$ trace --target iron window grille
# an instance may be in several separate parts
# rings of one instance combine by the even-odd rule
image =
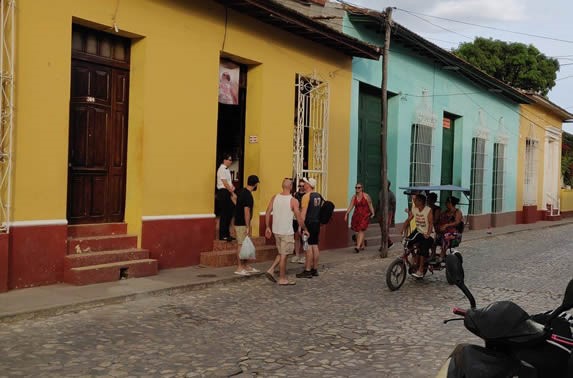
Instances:
[[[431,181],[432,142],[432,137],[433,127],[421,124],[412,124],[411,140],[410,161],[410,186],[429,185]]]
[[[523,204],[527,206],[536,205],[537,203],[538,169],[538,141],[532,138],[526,138],[525,161],[524,184],[524,193]]]
[[[470,204],[469,213],[473,215],[478,215],[483,213],[484,182],[485,172],[485,161],[486,157],[485,150],[486,139],[477,137],[472,138],[471,174],[470,197]]]
[[[505,164],[505,144],[499,143],[494,143],[493,164],[493,169],[492,192],[492,213],[499,213],[503,211],[504,193],[504,186]]]

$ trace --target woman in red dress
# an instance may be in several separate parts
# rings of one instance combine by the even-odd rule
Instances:
[[[351,229],[357,233],[356,242],[355,253],[358,253],[365,248],[365,231],[368,227],[370,220],[370,218],[374,216],[374,211],[371,199],[369,195],[363,191],[363,186],[361,183],[357,183],[355,187],[356,193],[351,199],[350,204],[344,217],[345,222],[347,222],[348,216],[353,208],[354,210],[351,221]]]

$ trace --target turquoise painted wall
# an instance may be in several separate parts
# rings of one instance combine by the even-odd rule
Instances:
[[[454,184],[470,188],[472,138],[479,128],[487,129],[489,135],[486,143],[485,180],[483,204],[483,215],[491,212],[493,156],[493,147],[499,136],[507,136],[504,197],[503,212],[516,211],[515,205],[517,158],[519,135],[519,105],[468,80],[455,71],[443,70],[441,66],[393,41],[390,45],[388,90],[397,95],[389,99],[388,163],[389,179],[397,196],[396,222],[403,222],[407,216],[403,210],[407,205],[407,200],[398,187],[408,186],[411,136],[411,126],[415,119],[416,112],[421,108],[423,100],[422,94],[425,89],[428,94],[428,101],[436,120],[433,136],[431,183],[436,186],[441,182],[441,154],[443,113],[448,112],[460,117],[456,122],[456,130],[454,150]],[[360,81],[381,88],[381,62],[357,58],[353,59],[353,76],[351,117],[349,193],[353,193],[353,187],[357,169],[358,97]],[[378,45],[383,45],[383,36],[352,24],[345,16],[344,29],[347,33],[364,41]],[[467,206],[462,206],[465,215],[469,212]],[[464,197],[461,203],[467,203]],[[500,129],[500,119],[503,125]]]

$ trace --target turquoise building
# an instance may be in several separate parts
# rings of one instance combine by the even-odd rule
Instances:
[[[398,24],[393,25],[388,67],[388,178],[397,197],[396,223],[404,222],[406,215],[407,199],[398,188],[413,185],[441,185],[452,184],[472,189],[469,202],[460,192],[453,195],[461,196],[461,209],[468,217],[471,229],[479,229],[516,223],[516,194],[519,130],[519,105],[532,101],[519,91],[488,75],[443,49]],[[377,199],[380,186],[380,130],[382,61],[353,58],[353,72],[350,138],[350,177],[362,183],[373,199]],[[384,13],[347,6],[343,22],[343,31],[369,44],[384,46]],[[353,193],[355,182],[349,179],[349,193]],[[443,205],[446,193],[439,199]]]

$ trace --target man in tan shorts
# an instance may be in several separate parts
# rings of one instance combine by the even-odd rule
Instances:
[[[305,226],[299,210],[299,203],[291,194],[293,181],[287,178],[282,181],[282,192],[272,197],[268,205],[265,216],[266,226],[265,235],[269,240],[273,234],[276,242],[278,253],[273,263],[265,274],[268,279],[281,285],[293,285],[296,283],[287,279],[286,272],[286,268],[287,256],[294,252],[294,241],[293,214],[303,228],[302,232],[306,232]],[[277,265],[279,266],[279,278],[278,283],[274,275],[274,271]]]

